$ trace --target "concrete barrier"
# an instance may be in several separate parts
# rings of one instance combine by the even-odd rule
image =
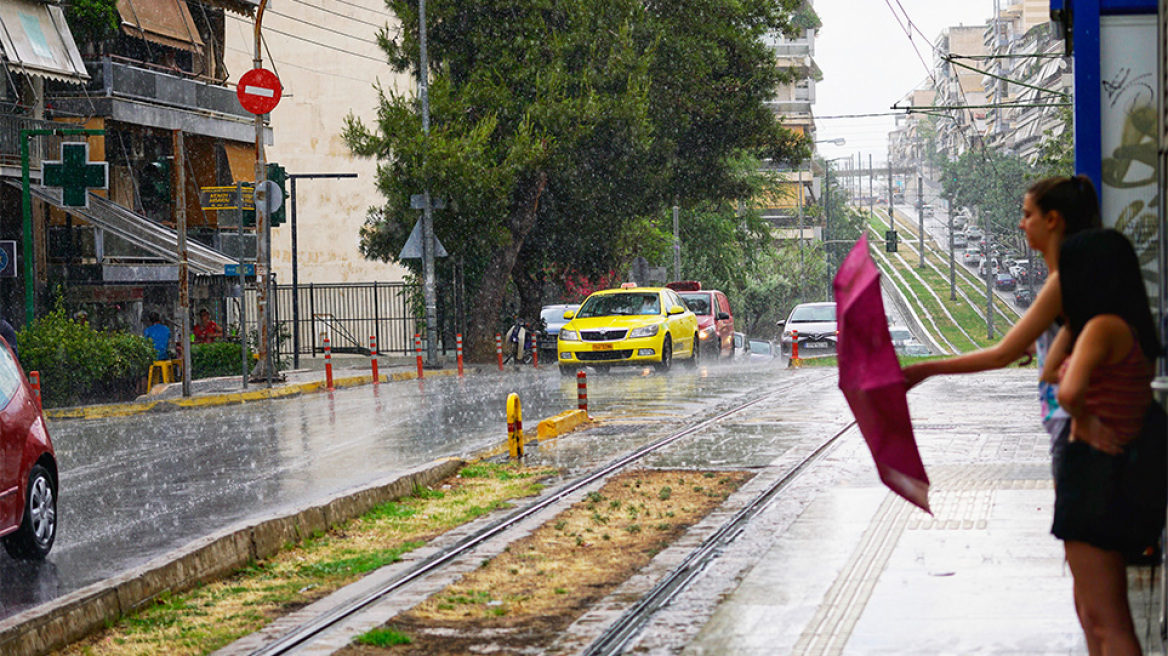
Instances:
[[[233,572],[250,561],[271,557],[287,544],[298,542],[331,526],[361,515],[380,504],[404,497],[417,489],[431,486],[456,473],[465,464],[459,459],[446,459],[423,466],[353,492],[343,493],[307,507],[251,524],[230,528],[198,540],[142,566],[0,621],[0,654],[7,656],[39,656],[64,647],[104,627],[165,593],[180,593],[198,584],[220,578]]]
[[[566,411],[540,422],[537,427],[537,435],[539,439],[549,439],[571,431],[589,420],[588,412],[577,409]]]

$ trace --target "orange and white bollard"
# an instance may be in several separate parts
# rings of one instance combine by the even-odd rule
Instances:
[[[798,330],[792,330],[792,349],[790,361],[791,366],[797,367],[801,366],[801,361],[799,357],[798,334]]]
[[[417,370],[417,376],[420,381],[424,377],[423,366],[423,360],[421,342],[420,334],[415,333],[414,337],[416,354]]]
[[[587,386],[587,377],[585,372],[582,370],[577,372],[578,405],[578,409],[587,413],[588,409]]]
[[[457,366],[458,376],[464,376],[463,363],[463,341],[461,333],[456,334],[456,344]]]
[[[39,405],[41,402],[41,384],[39,371],[31,371],[29,374],[30,382],[33,394]]]
[[[370,336],[371,366],[372,378],[372,382],[376,385],[380,383],[378,353],[376,340],[376,336]]]
[[[496,347],[499,371],[503,371],[503,355],[502,338],[500,334],[496,332]]]
[[[329,338],[325,337],[324,340],[325,364],[326,382],[326,388],[329,390],[334,390],[333,373],[331,358],[331,344]]]
[[[524,454],[524,442],[523,437],[521,404],[519,396],[512,392],[508,397],[507,402],[508,442],[510,456],[515,459],[522,458]]]

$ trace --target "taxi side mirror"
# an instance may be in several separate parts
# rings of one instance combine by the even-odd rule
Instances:
[[[686,310],[685,308],[679,305],[675,305],[670,307],[668,311],[668,315],[675,315],[680,314],[685,312]]]
[[[569,310],[569,311],[564,312],[563,317],[565,320],[569,320],[573,319],[575,315],[574,311]]]

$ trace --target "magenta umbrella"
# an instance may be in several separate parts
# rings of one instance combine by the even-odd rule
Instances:
[[[891,490],[931,514],[927,499],[929,482],[916,446],[907,404],[905,380],[891,341],[879,283],[880,275],[869,254],[867,238],[862,236],[845,259],[833,282],[837,302],[839,383],[872,454],[881,479]]]

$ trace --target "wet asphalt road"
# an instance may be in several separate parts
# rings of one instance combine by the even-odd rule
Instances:
[[[0,617],[6,617],[141,564],[217,530],[284,511],[446,456],[469,456],[505,442],[505,398],[514,391],[522,398],[525,424],[533,432],[537,421],[576,406],[576,381],[548,369],[454,377],[362,387],[253,404],[99,420],[54,422],[50,427],[61,469],[60,532],[53,552],[45,563],[20,563],[0,554]],[[662,466],[760,465],[770,461],[798,436],[798,417],[835,424],[851,420],[835,385],[834,370],[787,370],[777,362],[706,366],[694,371],[679,365],[668,375],[626,369],[589,377],[590,411],[604,423],[583,439],[561,439],[532,458],[564,467],[568,473],[586,470],[692,420],[709,415],[740,400],[764,394],[791,394],[791,432],[744,422],[671,449],[654,463]]]

